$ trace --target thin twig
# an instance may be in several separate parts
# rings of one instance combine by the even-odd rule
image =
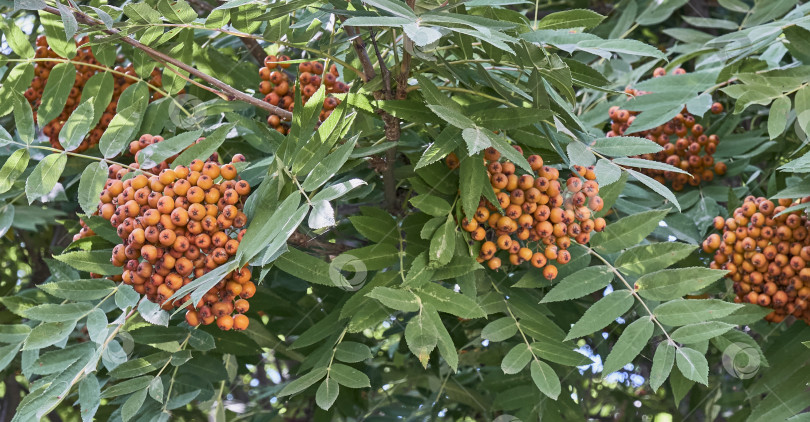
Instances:
[[[100,31],[110,35],[121,36],[121,41],[141,50],[157,61],[165,65],[170,64],[198,78],[219,89],[222,97],[228,101],[239,100],[260,108],[285,119],[292,119],[292,113],[288,111],[242,92],[221,81],[218,79],[198,70],[191,66],[143,44],[127,36],[123,36],[118,29],[103,29]],[[89,26],[97,26],[102,24],[83,12],[71,8],[75,18],[80,22]],[[42,10],[57,15],[61,13],[54,7],[47,6]]]

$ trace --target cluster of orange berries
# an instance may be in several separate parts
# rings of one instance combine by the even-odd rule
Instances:
[[[290,63],[282,63],[291,59],[287,56],[278,56],[270,55],[265,59],[264,66],[259,71],[261,82],[259,88],[260,93],[265,95],[264,101],[292,112],[294,107],[295,84],[290,82],[290,76],[284,71],[290,67]],[[348,85],[337,79],[340,75],[335,64],[331,65],[328,72],[324,72],[324,65],[320,62],[300,62],[298,79],[300,86],[302,100],[304,104],[317,92],[321,85],[326,85],[326,93],[347,93],[349,89]],[[319,121],[323,122],[340,103],[338,99],[328,95],[324,100],[322,110],[319,116]],[[289,129],[277,115],[270,115],[267,120],[268,124],[282,134],[287,134]]]
[[[527,159],[534,173],[518,175],[514,164],[506,159],[502,161],[500,152],[493,148],[487,148],[485,154],[489,179],[503,213],[499,212],[495,205],[482,198],[473,220],[463,219],[461,226],[474,240],[483,242],[477,260],[495,271],[502,266],[502,260],[497,255],[500,250],[513,266],[529,261],[535,268],[542,268],[544,277],[550,280],[558,275],[557,267],[550,262],[565,264],[571,260],[569,249],[572,241],[582,244],[589,242],[592,231],[603,231],[606,223],[603,218],[593,218],[594,213],[602,210],[604,203],[599,194],[599,187],[592,167],[574,166],[575,173],[566,179],[560,179],[559,170],[545,165],[540,155],[530,155]],[[453,161],[452,155],[446,162],[452,167]]]
[[[247,217],[242,210],[244,200],[251,190],[248,182],[239,178],[234,162],[243,161],[243,157],[237,156],[232,162],[221,166],[215,161],[194,160],[189,165],[163,169],[159,174],[148,175],[141,172],[130,178],[131,170],[116,164],[111,166],[96,214],[111,222],[122,242],[113,248],[111,263],[124,269],[122,274],[114,279],[133,286],[135,290],[166,310],[180,307],[191,299],[189,294],[175,301],[165,303],[178,289],[227,262],[237,251],[245,231]],[[249,310],[248,299],[255,294],[256,286],[251,280],[251,270],[247,266],[229,273],[205,294],[201,302],[187,306],[186,321],[192,326],[215,323],[222,330],[244,330],[248,325],[248,318],[243,314]],[[77,237],[93,234],[91,230],[84,227]]]
[[[139,152],[150,145],[164,141],[163,136],[145,134],[137,140],[132,141],[129,145],[129,153],[134,156],[135,162],[130,166],[159,175],[164,170],[169,169],[174,160],[181,154],[176,154],[157,164],[152,167],[147,168],[143,166],[142,160],[139,159]],[[215,151],[205,162],[217,162],[219,157]],[[186,148],[187,149],[194,145],[204,140],[206,138],[199,138],[191,145]],[[237,154],[235,160],[240,161],[244,161],[244,156]]]
[[[95,74],[106,71],[107,68],[97,61],[90,47],[85,45],[89,42],[89,37],[84,37],[76,41],[77,53],[72,61],[86,64],[73,64],[77,71],[75,80],[64,108],[58,117],[49,122],[38,122],[53,148],[62,149],[58,139],[63,126],[73,112],[77,108],[81,101],[82,92],[87,81]],[[75,151],[82,152],[97,144],[115,114],[119,97],[124,90],[137,81],[137,76],[132,65],[126,67],[116,66],[114,70],[120,73],[114,77],[114,89],[111,101],[104,111],[98,124],[94,127]],[[60,62],[56,61],[36,61],[35,66],[35,76],[29,88],[25,91],[24,95],[34,109],[34,118],[37,118],[36,112],[40,106],[45,86],[51,71]],[[65,59],[54,52],[49,46],[45,36],[41,35],[37,37],[35,55],[37,59]],[[162,73],[156,69],[151,74],[150,84],[158,87],[162,86]],[[150,99],[155,100],[161,97],[161,93],[153,92]],[[122,74],[130,76],[125,78]]]
[[[728,270],[727,278],[733,279],[736,303],[747,302],[775,309],[764,318],[772,322],[780,322],[788,316],[792,315],[810,324],[810,266],[810,223],[802,210],[784,212],[788,207],[801,203],[810,203],[810,196],[797,201],[790,199],[779,199],[778,205],[764,197],[747,196],[740,207],[735,210],[731,218],[716,217],[713,226],[723,234],[713,233],[704,240],[702,247],[705,252],[714,254],[710,268]]]
[[[611,129],[606,136],[610,137],[627,135],[644,137],[662,146],[664,149],[654,154],[646,154],[636,157],[665,163],[681,169],[689,174],[653,169],[641,169],[639,170],[663,184],[670,180],[673,191],[681,191],[686,185],[697,186],[703,181],[712,181],[715,175],[725,175],[727,168],[725,163],[715,161],[713,156],[720,140],[716,134],[707,135],[704,128],[685,108],[671,120],[652,129],[634,133],[627,133],[628,127],[632,124],[639,112],[622,109],[618,106],[612,106],[608,113],[611,120]],[[649,93],[628,87],[625,92],[630,95],[637,96]],[[718,114],[724,110],[722,104],[714,103],[711,107],[711,113]],[[652,77],[664,76],[666,72],[664,68],[656,68]],[[673,74],[685,74],[684,69],[674,69]]]

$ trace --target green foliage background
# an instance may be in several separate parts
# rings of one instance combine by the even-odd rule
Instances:
[[[808,134],[810,117],[810,5],[796,0],[649,1],[532,3],[520,0],[404,1],[160,1],[120,3],[25,0],[3,3],[0,103],[0,367],[3,379],[1,420],[301,420],[630,420],[809,421],[810,329],[800,321],[766,324],[759,306],[734,304],[731,285],[698,248],[716,215],[727,216],[746,195],[797,198],[810,196]],[[224,268],[251,263],[259,290],[251,300],[250,327],[244,332],[222,332],[214,327],[194,328],[140,297],[130,287],[88,277],[88,272],[111,274],[121,270],[108,264],[112,245],[102,234],[71,243],[81,213],[92,211],[99,187],[91,180],[141,133],[218,138],[221,157],[244,153],[249,164],[239,173],[255,187],[245,209],[251,220],[238,256]],[[475,261],[476,250],[454,221],[470,214],[481,196],[491,194],[480,159],[490,145],[525,166],[510,145],[518,145],[560,168],[595,164],[609,226],[587,246],[572,246],[573,259],[551,284],[536,269],[490,272]],[[185,70],[163,70],[168,97],[147,105],[136,91],[118,109],[143,107],[140,113],[120,113],[124,134],[82,154],[60,152],[43,141],[21,96],[32,78],[33,39],[42,32],[55,47],[78,34],[90,34],[95,56],[132,60],[139,72],[166,65],[120,39],[127,35],[222,82],[229,90]],[[640,108],[649,127],[668,121],[685,107],[721,140],[715,158],[728,164],[727,176],[677,193],[626,168],[662,165],[625,160],[650,146],[637,139],[604,140],[608,108],[627,103],[627,85],[655,92]],[[267,111],[221,92],[254,94],[259,84],[257,56],[280,51],[294,58],[335,63],[351,89],[331,119],[316,129],[319,103],[296,108],[289,137],[266,127]],[[178,123],[181,87],[196,98],[191,128]],[[657,66],[688,69],[690,74],[645,81]],[[448,171],[443,159],[452,151],[462,160],[459,172]],[[216,272],[187,286],[201,295]],[[707,114],[712,98],[725,104],[725,114]]]

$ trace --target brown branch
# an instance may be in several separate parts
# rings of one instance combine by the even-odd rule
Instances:
[[[363,72],[364,82],[368,82],[376,77],[376,73],[368,55],[364,42],[356,31],[354,27],[348,26],[343,26],[344,30],[350,38],[353,46],[360,62],[363,68]],[[345,19],[342,16],[341,19]]]
[[[397,89],[396,98],[402,100],[407,99],[407,81],[410,74],[411,54],[409,53],[407,48],[403,48],[403,57],[400,68],[400,73],[397,78]],[[403,30],[403,47],[412,42]],[[413,10],[415,6],[415,0],[406,0],[407,5]]]
[[[397,184],[394,171],[397,156],[396,147],[386,150],[386,163],[382,173],[383,178],[384,196],[386,204],[386,208],[391,212],[398,212]],[[370,31],[370,36],[380,67],[383,83],[382,93],[379,92],[375,93],[375,98],[383,97],[387,100],[393,100],[394,94],[391,84],[391,74],[380,52],[374,32]],[[386,139],[391,142],[395,142],[399,140],[401,136],[401,131],[400,122],[398,118],[380,109],[377,111],[383,119]]]
[[[143,51],[157,61],[165,65],[170,64],[198,78],[219,89],[223,98],[229,101],[238,100],[265,110],[282,118],[287,119],[292,119],[292,113],[281,108],[242,92],[215,78],[165,54],[141,43],[127,36],[122,36],[120,39],[124,42]],[[102,23],[96,21],[91,17],[80,11],[75,9],[71,9],[76,19],[81,23],[91,26],[97,26]],[[110,35],[121,35],[119,30],[111,29],[103,29],[100,31]],[[56,8],[47,6],[42,10],[57,15],[61,14]]]

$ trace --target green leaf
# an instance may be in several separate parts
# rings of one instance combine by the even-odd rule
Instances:
[[[331,265],[319,259],[294,248],[288,248],[290,249],[276,259],[275,264],[281,270],[311,283],[337,287],[354,288],[348,282],[340,273],[340,268],[348,266],[351,270],[353,262],[342,262],[340,266]]]
[[[167,352],[159,352],[143,357],[127,361],[118,366],[110,372],[110,376],[115,379],[120,379],[131,378],[141,376],[160,369],[171,359],[171,354]]]
[[[620,157],[613,160],[614,164],[625,166],[649,169],[653,169],[685,174],[689,175],[689,173],[677,167],[672,166],[668,164],[656,161],[637,158]]]
[[[499,136],[491,135],[487,132],[493,146],[507,159],[513,162],[516,166],[521,168],[531,174],[533,171],[526,158],[511,145],[505,141],[505,139]]]
[[[475,123],[471,120],[453,108],[447,107],[442,105],[428,104],[428,108],[444,121],[457,128],[462,129],[466,132],[466,130],[475,127]]]
[[[58,137],[61,145],[67,151],[75,150],[82,142],[93,126],[95,125],[93,121],[94,115],[93,103],[92,102],[93,98],[81,103],[70,115],[63,128],[60,132]]]
[[[532,352],[528,345],[524,343],[519,343],[507,352],[501,363],[501,368],[505,374],[516,374],[523,370],[532,359]]]
[[[492,321],[483,328],[481,332],[481,337],[492,342],[498,342],[506,340],[510,338],[516,334],[518,329],[514,319],[511,317],[502,317],[502,318]]]
[[[23,96],[15,92],[13,93],[14,101],[13,110],[15,123],[17,131],[22,141],[29,145],[33,143],[35,139],[35,130],[32,107]]]
[[[161,19],[161,14],[145,3],[131,3],[124,6],[123,11],[125,15],[134,21],[142,23],[153,23],[151,24],[159,23]]]
[[[335,212],[329,201],[325,201],[312,201],[312,209],[307,224],[311,229],[316,230],[334,226],[336,225]]]
[[[127,285],[121,285],[116,292],[114,299],[117,307],[123,310],[129,307],[133,307],[139,302],[140,296],[131,286]]]
[[[768,117],[768,130],[769,138],[772,140],[781,135],[785,130],[789,113],[791,108],[791,104],[790,99],[786,96],[782,96],[775,99],[769,110]]]
[[[66,39],[72,39],[78,30],[78,23],[72,9],[58,1],[57,0],[56,5],[60,13],[60,16],[62,20],[65,32]]]
[[[438,341],[438,333],[436,328],[431,322],[423,313],[419,313],[412,318],[405,327],[405,339],[409,349],[419,360],[423,367],[427,367],[430,354],[437,345]]]
[[[477,127],[469,127],[462,130],[462,137],[467,144],[469,156],[472,156],[485,149],[492,146],[491,136],[488,129]]]
[[[497,130],[504,130],[515,129],[526,126],[532,125],[540,121],[551,117],[551,111],[547,109],[531,108],[496,108],[480,112],[475,115],[480,120],[481,124],[490,129]]]
[[[111,250],[100,250],[98,251],[73,251],[54,256],[57,260],[63,262],[80,271],[90,272],[105,275],[121,274],[121,268],[115,266],[110,263]]]
[[[154,377],[150,376],[142,376],[140,377],[131,379],[115,384],[108,386],[101,394],[101,398],[109,398],[132,393],[139,390],[145,390],[149,385]]]
[[[738,30],[738,24],[734,22],[727,20],[682,15],[681,18],[686,22],[693,26],[704,28],[715,28],[734,31]]]
[[[645,138],[625,136],[615,136],[617,137],[600,138],[593,141],[591,148],[595,151],[601,154],[613,157],[626,157],[636,155],[657,153],[663,149],[660,145]]]
[[[97,207],[100,202],[100,196],[106,183],[108,174],[108,167],[106,162],[102,161],[97,163],[92,163],[83,170],[79,183],[78,192],[78,202],[84,212],[88,215],[90,215],[97,211]]]
[[[356,17],[352,17],[344,21],[342,25],[361,27],[369,26],[392,27],[402,26],[413,22],[412,19],[400,17],[382,16],[358,16]]]
[[[339,383],[329,376],[320,385],[316,392],[316,404],[322,409],[329,410],[339,395]]]
[[[4,370],[14,359],[17,355],[22,345],[21,341],[17,343],[7,345],[0,348],[0,370]]]
[[[595,27],[606,17],[587,9],[571,9],[552,13],[542,18],[537,24],[537,29],[557,29],[580,28],[589,29]]]
[[[556,400],[561,392],[561,385],[558,376],[550,366],[544,362],[535,359],[532,361],[530,366],[531,376],[534,383],[542,393],[554,400]]]
[[[481,165],[480,156],[476,156],[464,158],[460,164],[459,188],[461,199],[461,204],[466,217],[470,222],[473,219],[481,197],[482,191],[487,184],[486,174],[483,165]]]
[[[4,325],[0,325],[0,343],[14,343],[23,342],[28,336],[32,329],[28,326],[23,324],[6,324]]]
[[[359,215],[349,217],[349,219],[356,230],[364,237],[376,243],[389,243],[398,241],[396,221],[392,218],[380,218],[376,216],[366,216]]]
[[[566,277],[562,280],[544,296],[540,303],[544,303],[561,301],[575,299],[605,288],[613,280],[613,272],[606,266],[592,266],[578,271]]]
[[[110,104],[114,90],[114,78],[112,73],[106,72],[95,74],[87,80],[82,90],[82,98],[92,99],[94,101],[91,102],[94,112],[91,126],[95,126],[99,121],[104,113],[106,108]]]
[[[348,159],[358,138],[354,137],[336,149],[324,159],[317,164],[307,176],[302,185],[302,188],[307,191],[311,191],[321,186],[334,176]]]
[[[435,217],[447,215],[450,211],[451,205],[445,200],[436,196],[427,194],[423,194],[411,198],[409,201],[414,207],[425,213]]]
[[[697,323],[709,320],[713,320],[727,316],[742,307],[742,305],[723,301],[718,299],[691,300],[689,299],[677,299],[661,304],[654,309],[654,316],[663,324],[673,326],[678,326]]]
[[[328,375],[341,385],[351,388],[365,388],[370,387],[370,381],[367,375],[356,369],[346,365],[334,362]]]
[[[578,366],[592,363],[589,358],[575,351],[576,346],[570,343],[564,343],[558,340],[554,340],[549,338],[546,338],[539,341],[531,343],[531,347],[535,355],[545,360],[568,366]]]
[[[53,68],[50,73],[45,86],[42,97],[41,104],[37,111],[37,119],[40,125],[43,126],[57,117],[61,113],[64,108],[76,78],[76,69],[72,63],[58,63]]]
[[[82,414],[82,420],[85,422],[92,421],[95,414],[100,404],[100,387],[98,379],[93,374],[89,374],[88,376],[83,377],[79,383],[78,390],[79,402]]]
[[[681,209],[680,205],[673,193],[665,186],[656,180],[650,177],[631,169],[624,169],[630,174],[639,181],[666,199],[677,207],[680,212]]]
[[[330,201],[341,197],[345,195],[350,191],[360,186],[367,185],[367,183],[360,179],[352,179],[345,182],[335,184],[325,188],[320,191],[311,198],[311,201]]]
[[[680,343],[692,344],[708,340],[723,334],[735,327],[734,325],[718,321],[707,321],[683,326],[675,330],[671,335],[672,339]]]
[[[131,420],[137,414],[144,402],[147,394],[147,388],[142,389],[134,393],[126,400],[121,408],[121,417],[124,422]]]
[[[240,263],[246,263],[253,259],[261,250],[265,246],[267,241],[272,239],[280,233],[288,221],[292,220],[295,216],[294,210],[298,209],[301,200],[301,196],[300,192],[295,191],[288,196],[278,205],[272,208],[268,207],[261,207],[249,224],[237,251],[236,255]]]
[[[703,353],[693,349],[684,347],[682,347],[677,349],[675,358],[678,368],[687,379],[706,385],[708,385],[708,363]]]
[[[442,312],[451,314],[461,318],[471,319],[484,317],[486,314],[479,304],[478,304],[470,297],[441,286],[436,283],[428,283],[416,292],[423,302],[432,305],[436,309]]]
[[[336,360],[337,359],[344,362],[352,363],[359,362],[372,358],[372,353],[370,349],[367,345],[360,343],[348,341],[343,341],[338,346],[335,353]]]
[[[603,374],[606,375],[617,371],[633,360],[644,348],[649,340],[652,336],[654,329],[654,325],[650,316],[644,316],[627,326],[613,347],[608,355],[604,365]]]
[[[22,30],[12,19],[1,21],[0,23],[0,27],[9,47],[23,59],[27,58],[30,59],[35,57],[35,52],[25,33]]]
[[[411,8],[401,2],[390,0],[366,0],[363,2],[378,9],[386,11],[396,16],[408,18],[416,20],[416,16]]]
[[[406,275],[405,280],[402,285],[404,287],[420,287],[432,280],[435,273],[434,269],[428,267],[428,261],[426,252],[422,252],[414,259]]]
[[[596,160],[595,156],[592,151],[589,150],[586,145],[578,141],[571,141],[566,148],[567,155],[572,165],[590,166],[595,164]]]
[[[453,218],[452,214],[448,214],[446,222],[438,228],[431,238],[429,252],[430,261],[438,263],[440,266],[449,263],[453,256],[455,251],[456,229],[457,226]]]
[[[15,214],[15,207],[11,204],[5,204],[0,210],[0,228],[0,238],[2,238],[8,231],[11,227],[13,223]]]
[[[796,118],[796,122],[805,134],[810,133],[810,85],[805,85],[795,93],[794,103]]]
[[[25,191],[30,205],[33,201],[50,193],[56,185],[64,169],[67,162],[67,155],[63,153],[55,153],[47,156],[40,161],[28,177],[26,181]]]
[[[380,286],[375,288],[365,296],[380,301],[381,303],[389,308],[405,312],[414,312],[420,309],[419,297],[411,291]]]
[[[56,322],[80,319],[88,313],[93,307],[90,303],[84,302],[78,303],[52,304],[44,304],[29,308],[24,311],[23,316],[30,319],[46,322]]]
[[[644,245],[640,245],[627,250],[618,257],[615,262],[615,266],[622,271],[629,274],[640,275],[664,269],[675,263],[680,261],[688,256],[696,249],[695,245],[677,242],[667,242],[663,243],[655,243]]]
[[[581,319],[575,323],[564,340],[578,338],[592,333],[605,327],[629,310],[634,302],[633,294],[628,290],[618,290],[612,292],[605,296],[587,309]]]
[[[663,210],[652,210],[628,216],[606,226],[604,231],[593,235],[591,241],[591,245],[597,252],[604,253],[614,253],[626,248],[637,245],[658,227],[660,221],[667,215],[668,209]]]
[[[12,111],[13,107],[13,100],[14,94],[20,94],[26,90],[30,85],[34,77],[34,67],[33,63],[20,63],[10,70],[4,82],[0,87],[0,116],[4,116]],[[0,133],[2,136],[0,140],[7,141],[12,140],[4,128]]]
[[[293,380],[284,387],[279,394],[280,397],[296,394],[306,389],[326,376],[328,370],[324,367],[320,367],[312,369],[313,370],[297,379]]]
[[[636,133],[651,129],[655,127],[663,124],[670,120],[682,111],[684,103],[680,103],[676,105],[664,105],[644,110],[644,112],[638,115],[630,126],[630,127],[625,130],[625,133]]]
[[[213,132],[198,143],[191,146],[180,154],[172,163],[172,165],[189,165],[195,159],[205,160],[215,153],[225,140],[226,135],[234,128],[235,123],[221,125]]]
[[[658,345],[653,358],[650,374],[650,385],[653,391],[657,391],[660,386],[665,382],[671,371],[675,360],[676,348],[665,340]]]
[[[10,190],[15,180],[24,172],[27,167],[30,157],[28,149],[23,148],[15,151],[7,158],[0,170],[0,194],[4,193]]]
[[[23,350],[29,350],[40,349],[58,343],[68,336],[72,332],[76,325],[76,320],[61,322],[43,323],[34,327],[25,342]]]
[[[99,143],[99,148],[102,154],[106,158],[116,157],[135,136],[141,123],[147,106],[140,102],[134,103],[122,108],[121,103],[119,100],[119,108],[101,137]]]
[[[163,14],[163,16],[171,22],[176,23],[191,23],[197,18],[197,14],[185,0],[180,0],[169,2],[169,0],[162,0],[157,3],[158,11]]]
[[[421,25],[418,23],[412,23],[401,25],[407,36],[419,47],[424,47],[438,41],[442,36],[441,32],[431,27]]]
[[[439,161],[460,146],[463,139],[461,136],[461,130],[451,126],[447,126],[438,135],[434,137],[434,142],[428,146],[416,165],[414,169],[417,170],[424,167]],[[420,109],[424,109],[423,105],[419,104]]]
[[[727,316],[717,319],[720,321],[736,325],[749,325],[762,320],[766,315],[772,311],[770,308],[762,307],[755,304],[742,304],[742,306]]]
[[[433,326],[437,333],[437,348],[447,364],[452,368],[454,372],[458,372],[458,352],[448,331],[436,309],[431,304],[424,304],[423,315]]]
[[[202,134],[202,129],[190,132],[186,132],[165,140],[161,142],[152,144],[143,149],[138,152],[138,160],[142,168],[151,168],[156,166],[170,157],[181,152],[191,145],[200,138]]]
[[[793,57],[804,63],[810,63],[810,49],[804,41],[810,32],[805,27],[798,25],[790,25],[783,28],[784,37],[789,41],[785,46]]]
[[[593,48],[605,50],[616,53],[640,56],[653,57],[661,59],[665,58],[666,54],[654,47],[639,41],[630,39],[610,39],[608,40],[586,40],[578,42],[577,46],[581,48]]]
[[[689,293],[704,289],[724,276],[728,272],[724,270],[716,270],[700,267],[690,267],[688,268],[683,268],[664,270],[643,275],[636,281],[635,285],[636,289],[640,295],[648,299],[661,301],[675,299],[679,298]]]

